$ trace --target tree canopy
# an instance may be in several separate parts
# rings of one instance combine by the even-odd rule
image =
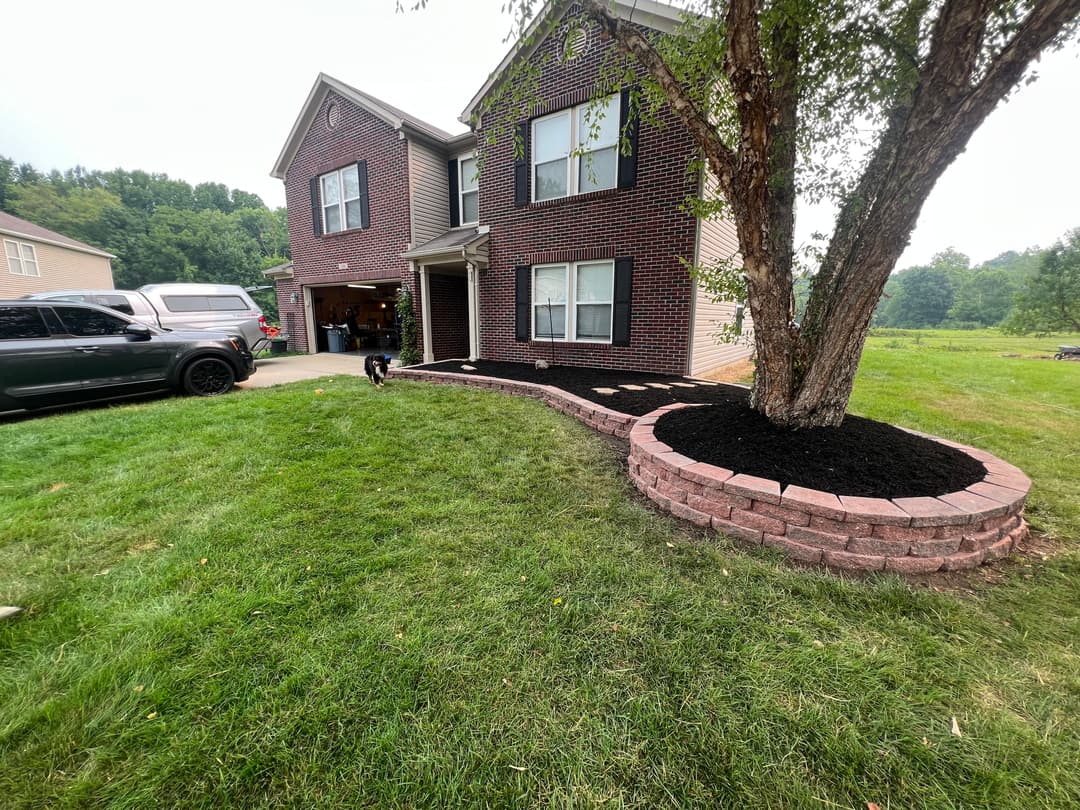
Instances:
[[[0,156],[0,209],[114,254],[114,280],[118,288],[134,288],[152,282],[218,282],[250,287],[265,284],[261,270],[286,261],[290,253],[285,208],[270,210],[257,195],[217,183],[203,183],[193,186],[165,175],[136,170],[90,171],[81,166],[43,174],[28,164],[17,165],[13,159]],[[276,298],[271,291],[256,298],[269,317],[276,317]]]
[[[1031,276],[1017,296],[1015,313],[1006,324],[1007,330],[1018,333],[1048,333],[1058,331],[1080,332],[1080,228],[1076,228],[1044,254],[1036,273]]]

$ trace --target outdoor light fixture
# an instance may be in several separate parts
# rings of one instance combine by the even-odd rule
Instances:
[[[348,284],[347,286],[351,288],[368,289],[373,290],[377,288],[374,285],[356,284]]]

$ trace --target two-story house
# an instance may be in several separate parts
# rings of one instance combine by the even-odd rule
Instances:
[[[112,289],[114,285],[111,264],[112,254],[10,214],[0,211],[0,238],[3,242],[6,272],[0,271],[0,299],[15,299],[31,293],[70,288],[101,289]]]
[[[736,318],[736,304],[711,301],[696,285],[684,263],[734,256],[738,247],[731,223],[697,219],[684,208],[686,198],[702,193],[703,175],[688,168],[698,152],[687,132],[665,108],[657,121],[635,120],[629,85],[598,96],[596,86],[613,47],[573,2],[550,2],[461,114],[473,130],[455,137],[329,77],[319,76],[273,172],[285,180],[293,257],[291,276],[277,279],[280,310],[298,348],[314,351],[322,345],[318,327],[363,307],[360,323],[378,329],[392,321],[377,315],[401,285],[413,289],[424,361],[457,358],[527,361],[555,356],[557,363],[697,375],[750,353],[746,344],[720,344],[713,338],[719,324]],[[617,13],[646,29],[669,30],[680,23],[679,10],[647,0],[615,4]],[[501,88],[523,75],[530,76],[529,106]],[[363,299],[379,305],[372,320]],[[619,148],[624,132],[630,149]]]
[[[395,300],[402,285],[413,291],[418,312],[431,313],[422,320],[423,334],[439,359],[468,356],[467,266],[483,266],[486,237],[476,226],[451,228],[450,160],[475,151],[475,135],[470,132],[455,136],[324,74],[319,75],[271,174],[285,181],[292,262],[267,272],[275,282],[281,319],[296,349],[313,352],[327,349],[327,327],[347,323],[362,346],[388,348],[394,343]],[[418,247],[426,268],[422,278],[407,252]],[[466,195],[466,207],[475,204],[475,195]]]

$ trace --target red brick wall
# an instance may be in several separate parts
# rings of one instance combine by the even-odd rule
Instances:
[[[282,324],[291,324],[290,349],[309,351],[301,285],[358,282],[380,279],[400,279],[412,287],[408,261],[399,257],[411,239],[408,180],[408,145],[393,127],[330,91],[318,111],[286,174],[286,203],[295,280],[276,284]],[[368,165],[370,227],[316,237],[313,232],[310,178],[364,159]],[[340,123],[332,130],[326,126],[328,104],[337,103],[341,110]],[[291,293],[296,292],[296,303],[290,303]],[[338,269],[341,263],[348,263],[347,269]]]
[[[467,358],[469,354],[468,335],[467,283],[464,277],[431,273],[429,284],[431,298],[432,336],[432,347],[435,360]]]
[[[531,58],[540,67],[538,104],[529,110],[505,102],[484,116],[477,133],[484,155],[480,179],[480,223],[491,226],[490,265],[481,282],[481,356],[487,359],[526,361],[550,357],[551,345],[543,341],[515,341],[515,266],[596,258],[633,257],[631,344],[622,348],[604,344],[559,343],[556,347],[560,363],[674,373],[686,372],[690,335],[692,282],[679,258],[694,259],[696,220],[679,206],[697,190],[698,178],[687,173],[687,164],[697,154],[691,138],[665,107],[661,112],[663,127],[641,123],[636,186],[514,207],[513,123],[587,101],[612,44],[601,42],[596,27],[590,28],[587,51],[567,64],[557,58],[568,22],[565,18]],[[493,145],[485,140],[492,129],[499,133]]]

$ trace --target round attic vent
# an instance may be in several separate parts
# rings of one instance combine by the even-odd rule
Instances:
[[[573,27],[567,33],[563,42],[563,61],[569,62],[581,56],[586,50],[588,43],[588,35],[586,29],[579,27]]]
[[[334,103],[328,106],[326,117],[326,124],[329,129],[335,129],[340,123],[341,112],[339,104]]]

